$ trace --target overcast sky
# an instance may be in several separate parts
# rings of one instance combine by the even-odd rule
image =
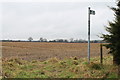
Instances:
[[[1,6],[0,12],[2,19],[0,20],[2,24],[0,25],[2,29],[2,39],[22,39],[27,40],[30,36],[37,40],[38,39],[41,37],[43,37],[49,39],[55,39],[59,38],[68,39],[72,38],[77,39],[86,39],[87,41],[87,36],[88,30],[87,26],[88,20],[88,7],[90,6],[92,10],[95,10],[96,14],[97,15],[91,15],[91,39],[101,39],[96,35],[100,35],[102,33],[106,33],[105,28],[104,26],[108,25],[108,21],[110,21],[114,20],[114,13],[107,7],[110,6],[115,6],[115,2],[31,2],[33,3],[25,2],[4,2],[6,3],[1,3],[0,8]]]

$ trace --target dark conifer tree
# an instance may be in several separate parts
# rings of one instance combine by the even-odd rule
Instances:
[[[103,34],[102,38],[105,39],[103,40],[107,42],[110,43],[105,46],[109,49],[110,49],[110,50],[109,54],[110,52],[113,56],[113,64],[120,65],[120,0],[118,0],[117,3],[117,7],[113,7],[111,8],[114,12],[114,14],[115,18],[113,22],[109,22],[109,24],[106,28],[106,31],[110,33],[108,34]]]

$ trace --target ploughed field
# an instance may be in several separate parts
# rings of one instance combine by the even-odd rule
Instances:
[[[30,61],[33,60],[38,60],[43,61],[49,58],[50,58],[57,57],[55,58],[61,59],[73,57],[79,57],[77,58],[86,57],[87,59],[87,45],[89,44],[85,43],[55,43],[39,42],[2,42],[2,58],[4,59],[17,58],[21,58],[21,59]],[[91,57],[95,56],[99,56],[100,54],[100,43],[91,43]],[[109,52],[108,51],[104,46],[103,48],[103,55],[105,55]]]

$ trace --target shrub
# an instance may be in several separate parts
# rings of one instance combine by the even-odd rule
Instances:
[[[101,64],[99,64],[91,62],[92,63],[88,64],[88,67],[91,69],[99,70],[103,68]]]

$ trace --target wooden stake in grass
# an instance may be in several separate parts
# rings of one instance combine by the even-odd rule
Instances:
[[[118,78],[120,78],[120,65],[118,65]]]
[[[102,65],[103,61],[103,53],[102,44],[100,44],[100,62]]]

